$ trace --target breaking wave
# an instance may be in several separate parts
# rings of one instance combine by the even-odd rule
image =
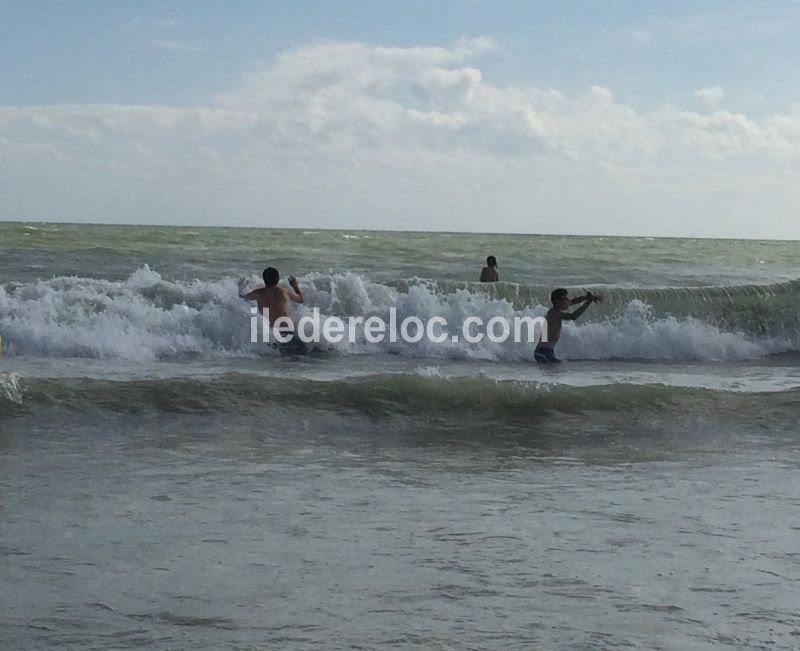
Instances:
[[[33,357],[91,357],[140,361],[186,357],[245,357],[275,354],[267,345],[250,343],[250,309],[237,295],[236,279],[230,277],[212,281],[172,281],[144,265],[122,282],[69,276],[27,283],[8,283],[0,288],[0,330],[6,354]],[[565,326],[559,346],[560,356],[569,359],[706,360],[718,361],[752,359],[798,349],[800,281],[775,284],[729,287],[644,289],[628,288],[602,288],[604,303],[592,307],[579,323]],[[446,318],[451,332],[459,331],[466,317],[478,316],[485,322],[493,317],[538,316],[545,314],[549,287],[510,284],[438,283],[416,278],[389,285],[371,282],[357,274],[309,275],[300,280],[307,302],[298,308],[298,317],[318,307],[323,315],[388,317],[389,308],[397,307],[398,320],[414,315],[424,320],[437,315]],[[338,354],[389,353],[418,358],[440,358],[532,361],[532,345],[512,342],[470,344],[466,342],[435,344],[424,340],[415,344],[403,342],[323,344]]]

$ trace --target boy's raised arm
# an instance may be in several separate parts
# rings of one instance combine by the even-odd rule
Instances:
[[[560,312],[559,315],[561,319],[566,320],[576,320],[584,313],[591,303],[597,299],[590,294],[582,298],[583,304],[573,312]]]
[[[257,299],[257,290],[247,291],[247,280],[243,277],[238,280],[238,291],[239,297],[245,300],[249,301]]]
[[[587,292],[585,295],[573,298],[570,301],[571,304],[578,304],[583,302],[588,299],[592,299],[594,301],[601,301],[601,296],[593,294],[592,292]]]
[[[289,298],[295,302],[300,304],[304,303],[304,297],[299,285],[295,276],[289,276],[288,280],[293,292],[288,292]]]

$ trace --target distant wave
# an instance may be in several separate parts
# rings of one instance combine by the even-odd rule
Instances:
[[[67,276],[27,283],[8,283],[0,288],[0,332],[8,354],[35,357],[88,357],[147,361],[162,358],[271,355],[270,348],[249,342],[250,307],[237,296],[236,280],[230,277],[212,281],[171,281],[144,265],[123,282]],[[566,359],[712,360],[716,361],[752,359],[799,349],[800,281],[770,285],[729,287],[645,289],[604,287],[605,302],[592,307],[579,323],[565,325],[558,351]],[[510,284],[438,283],[417,279],[399,281],[393,286],[371,282],[357,274],[313,274],[300,279],[307,298],[298,315],[318,306],[324,315],[388,317],[389,307],[397,307],[399,320],[413,314],[424,319],[442,315],[453,328],[460,328],[465,318],[475,315],[487,322],[492,316],[537,316],[545,313],[550,288]],[[343,343],[332,347],[340,354],[390,353],[416,358],[439,358],[532,361],[532,345],[509,342],[498,344],[485,341],[479,344],[457,343]]]

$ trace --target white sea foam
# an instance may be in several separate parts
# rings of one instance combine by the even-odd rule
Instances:
[[[249,356],[274,353],[266,345],[250,343],[250,308],[238,295],[234,277],[213,281],[170,281],[145,265],[122,282],[74,277],[65,277],[0,287],[0,331],[9,354],[39,357],[97,357],[139,360],[188,356]],[[755,358],[792,349],[795,343],[784,337],[755,337],[723,329],[702,320],[701,316],[656,315],[650,305],[633,299],[601,319],[590,310],[578,323],[565,324],[558,348],[559,355],[568,359],[735,360]],[[540,304],[516,309],[510,301],[468,288],[444,293],[425,283],[410,283],[403,291],[368,281],[356,274],[315,275],[299,279],[306,296],[306,304],[296,307],[296,316],[308,315],[315,306],[325,315],[388,317],[389,308],[396,307],[399,321],[411,315],[425,320],[437,315],[446,319],[449,333],[460,333],[465,318],[478,315],[485,323],[493,317],[542,316],[547,308]],[[445,358],[532,361],[533,345],[513,342],[493,343],[487,339],[475,345],[462,341],[439,344],[424,340],[418,343],[397,342],[367,343],[362,337],[356,341],[325,345],[343,354],[390,353],[417,358]]]
[[[22,390],[19,381],[18,375],[14,373],[0,373],[0,398],[7,400],[14,403],[21,404],[23,400],[22,395]]]

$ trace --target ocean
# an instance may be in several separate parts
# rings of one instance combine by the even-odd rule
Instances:
[[[359,648],[484,649],[794,649],[800,646],[800,431],[800,245],[796,242],[306,230],[0,223],[0,565],[0,648],[153,649]],[[240,275],[256,287],[267,264],[297,276],[306,299],[296,316],[317,308],[324,316],[439,316],[458,326],[468,317],[544,315],[552,288],[599,292],[605,299],[563,329],[557,367],[536,366],[528,342],[324,342],[309,357],[280,356],[270,345],[250,342],[251,307],[236,294]],[[486,255],[498,256],[501,283],[476,283]]]

